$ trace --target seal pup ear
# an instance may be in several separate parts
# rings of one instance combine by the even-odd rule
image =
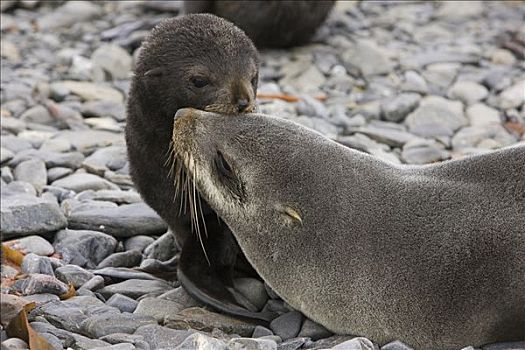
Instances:
[[[156,67],[145,72],[143,75],[146,78],[158,78],[164,74],[164,68],[160,67]]]

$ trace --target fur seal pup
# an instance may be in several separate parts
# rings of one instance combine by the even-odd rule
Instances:
[[[254,109],[258,75],[258,53],[250,39],[238,28],[226,20],[210,14],[195,14],[165,20],[154,29],[142,46],[131,84],[127,108],[126,140],[132,178],[143,199],[165,220],[176,235],[182,250],[179,262],[179,277],[187,290],[198,299],[223,311],[250,317],[259,315],[235,309],[236,304],[247,306],[246,301],[233,290],[233,266],[236,261],[238,247],[226,225],[217,220],[215,213],[202,201],[199,207],[202,211],[198,219],[189,215],[188,204],[197,206],[195,202],[182,203],[175,195],[170,167],[167,162],[175,112],[181,107],[193,107],[223,113],[244,113]],[[207,233],[201,232],[202,220],[207,223]],[[198,238],[191,231],[199,232]]]
[[[368,337],[382,344],[397,338],[418,349],[458,349],[464,346],[523,339],[525,326],[525,161],[525,145],[500,150],[487,154],[426,166],[401,166],[385,163],[371,156],[340,145],[312,130],[279,118],[255,114],[240,117],[220,115],[184,108],[176,113],[173,138],[175,153],[185,170],[194,180],[198,191],[230,228],[250,263],[275,292],[291,305],[335,333],[355,334]]]
[[[325,0],[321,1],[307,0],[280,1],[254,0],[245,1],[231,0],[223,0],[217,1],[210,0],[206,1],[184,1],[184,11],[188,13],[205,12],[213,13],[230,21],[245,31],[258,47],[265,47],[284,48],[306,44],[316,32],[319,26],[323,23],[333,7],[335,0]]]

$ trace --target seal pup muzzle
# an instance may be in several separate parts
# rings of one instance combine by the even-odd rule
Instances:
[[[226,116],[189,109],[178,110],[174,125],[173,141],[175,153],[203,197],[229,227],[249,261],[264,280],[289,304],[333,332],[366,336],[382,344],[398,338],[418,349],[458,349],[465,346],[523,339],[525,326],[525,175],[525,145],[517,146],[482,155],[426,166],[396,166],[340,145],[309,129],[289,121],[264,115]]]

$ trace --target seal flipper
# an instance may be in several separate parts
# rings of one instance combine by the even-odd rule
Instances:
[[[210,261],[209,265],[199,241],[196,237],[190,237],[185,241],[181,254],[177,273],[179,281],[188,293],[196,299],[220,311],[228,314],[261,321],[270,322],[277,315],[267,312],[260,312],[241,294],[234,289],[233,284],[234,267],[239,249],[231,233],[224,224],[211,224],[212,220],[207,220],[208,237],[202,237],[204,245]]]

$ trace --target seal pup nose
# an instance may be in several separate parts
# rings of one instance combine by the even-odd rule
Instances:
[[[239,99],[237,102],[237,106],[238,112],[243,112],[248,108],[249,104],[248,100],[244,99]]]

